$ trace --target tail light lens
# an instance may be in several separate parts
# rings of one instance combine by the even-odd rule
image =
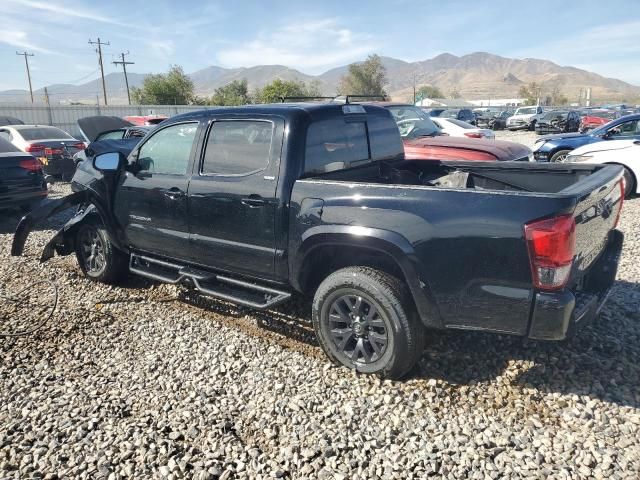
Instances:
[[[19,164],[20,168],[33,172],[41,171],[42,165],[37,159],[33,158],[29,159],[21,160]]]
[[[72,147],[79,150],[83,150],[87,147],[86,146],[84,143],[80,142],[73,144]]]
[[[620,193],[619,207],[614,225],[614,230],[618,226],[621,215],[625,194],[625,188],[624,181],[622,178],[619,183]]]
[[[29,153],[39,153],[44,151],[46,147],[44,146],[46,145],[36,144],[26,145],[25,151]]]
[[[472,138],[483,138],[483,136],[481,133],[473,132],[466,132],[463,134],[467,137]]]
[[[572,215],[563,215],[551,218],[533,222],[525,225],[524,230],[529,251],[534,287],[545,290],[555,290],[562,289],[569,279],[575,253],[575,221]]]

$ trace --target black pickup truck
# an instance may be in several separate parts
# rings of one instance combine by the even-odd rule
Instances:
[[[536,339],[560,340],[598,313],[614,280],[623,236],[615,229],[622,206],[621,185],[622,169],[617,166],[507,162],[444,162],[404,159],[401,137],[390,113],[379,106],[346,104],[281,104],[206,110],[172,117],[128,151],[108,145],[93,157],[81,163],[73,179],[73,195],[44,203],[19,222],[11,254],[20,255],[30,230],[38,222],[58,211],[78,205],[77,213],[46,246],[41,260],[75,252],[82,272],[91,279],[113,283],[129,272],[165,282],[184,283],[212,297],[259,309],[271,307],[299,293],[313,298],[312,319],[320,345],[335,363],[396,379],[406,374],[420,357],[428,329],[471,329],[513,334]]]

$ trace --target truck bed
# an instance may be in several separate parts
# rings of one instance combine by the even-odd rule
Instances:
[[[393,231],[400,249],[409,252],[417,276],[423,284],[424,305],[418,307],[428,326],[487,330],[524,335],[530,334],[534,305],[538,297],[547,295],[533,287],[532,271],[524,229],[532,221],[570,214],[575,220],[575,255],[570,279],[566,287],[570,298],[578,297],[587,283],[588,272],[607,248],[620,206],[621,167],[609,165],[541,165],[518,162],[447,162],[401,161],[394,163],[370,165],[332,172],[296,181],[292,195],[292,204],[300,205],[295,222],[310,225],[319,232],[326,225],[337,231],[340,224],[365,238],[370,231],[375,236],[389,236],[386,232]],[[303,228],[294,242],[303,242],[310,233]],[[555,338],[564,338],[565,330],[548,335]],[[319,220],[309,223],[314,214]]]

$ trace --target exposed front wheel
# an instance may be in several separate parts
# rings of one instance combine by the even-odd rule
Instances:
[[[568,154],[569,154],[570,150],[560,150],[550,157],[550,162],[555,163],[561,163],[565,161]]]
[[[411,300],[403,284],[391,275],[366,267],[349,267],[334,272],[323,281],[316,292],[313,303],[313,324],[319,343],[329,358],[335,363],[365,373],[377,374],[383,377],[397,379],[407,374],[421,356],[424,343],[424,327],[417,317]]]
[[[87,221],[79,227],[76,233],[75,244],[76,255],[79,265],[85,276],[92,280],[107,283],[114,283],[124,277],[128,271],[128,256],[113,246],[109,239],[106,231],[102,225],[97,222],[91,221]]]

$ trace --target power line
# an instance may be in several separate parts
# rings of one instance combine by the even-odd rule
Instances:
[[[135,62],[125,61],[125,55],[129,55],[129,51],[125,52],[127,53],[123,52],[121,54],[121,61],[113,61],[112,63],[116,65],[122,65],[123,69],[126,87],[127,90],[128,102],[130,106],[131,104],[130,94],[127,74],[126,68],[126,65],[131,65],[135,64]]]
[[[31,103],[34,103],[32,85],[29,67],[28,61],[28,57],[32,57],[35,55],[32,53],[28,53],[25,51],[22,53],[16,51],[16,55],[24,56],[26,68],[28,79],[30,95],[31,99]]]
[[[102,42],[98,36],[97,42],[93,42],[90,38],[88,43],[92,45],[98,45],[97,52],[99,56],[99,63],[101,72],[103,91],[104,98],[104,102],[105,106],[108,104],[107,101],[106,85],[104,76],[104,72],[102,54],[102,48],[101,50],[102,45],[108,46],[111,43],[107,42]]]

